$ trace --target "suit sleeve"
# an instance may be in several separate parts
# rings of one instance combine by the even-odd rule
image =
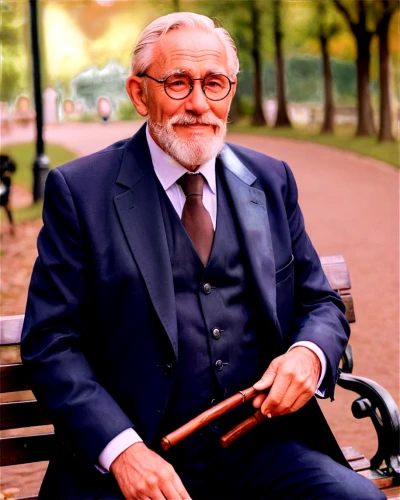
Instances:
[[[86,280],[88,269],[83,235],[70,190],[62,173],[56,169],[49,172],[46,183],[43,216],[44,225],[38,237],[38,257],[33,270],[30,286],[21,343],[21,354],[31,387],[39,402],[43,405],[54,425],[56,432],[73,454],[92,464],[96,463],[101,452],[112,438],[133,424],[116,402],[96,380],[95,374],[84,354],[82,347],[87,341],[86,334],[89,318],[85,318],[83,311],[87,293]]]
[[[298,196],[296,184],[292,172],[284,162],[287,176],[288,188],[286,206],[294,259],[295,288],[294,333],[291,338],[291,345],[297,342],[306,341],[312,342],[319,346],[325,354],[327,359],[327,373],[320,389],[325,389],[325,397],[333,398],[335,385],[337,380],[339,363],[350,334],[349,325],[344,315],[345,307],[338,294],[332,290],[324,273],[318,256],[305,230],[303,217],[298,202]]]

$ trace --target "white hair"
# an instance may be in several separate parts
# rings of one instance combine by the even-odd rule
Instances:
[[[153,62],[153,50],[154,46],[162,36],[166,35],[168,31],[176,29],[197,30],[216,34],[225,48],[228,60],[229,72],[231,77],[235,76],[239,71],[239,63],[237,55],[237,50],[233,40],[227,30],[221,27],[215,26],[214,21],[206,16],[189,12],[179,12],[166,15],[156,19],[145,28],[139,36],[137,43],[133,51],[131,59],[130,71],[131,75],[138,75],[145,72],[150,64]]]

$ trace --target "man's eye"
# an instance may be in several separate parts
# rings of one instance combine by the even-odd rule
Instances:
[[[172,79],[174,80],[169,80],[167,83],[168,87],[173,89],[176,90],[187,86],[187,82],[183,79]]]
[[[206,82],[207,87],[211,87],[216,88],[216,87],[220,88],[222,85],[221,81],[219,80],[210,80]]]

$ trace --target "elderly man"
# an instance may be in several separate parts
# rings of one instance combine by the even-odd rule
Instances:
[[[285,498],[381,498],[380,492],[368,481],[349,470],[313,398],[315,391],[332,399],[340,358],[349,334],[339,297],[330,289],[315,252],[305,232],[292,173],[285,163],[237,146],[224,144],[228,113],[237,85],[238,63],[235,46],[228,33],[205,17],[185,12],[158,18],[143,31],[134,50],[127,90],[138,113],[149,120],[133,138],[116,143],[104,150],[49,172],[41,231],[38,242],[39,256],[32,275],[21,351],[36,397],[47,409],[59,438],[41,490],[41,498],[64,499],[115,498],[141,499],[218,498],[270,499]],[[165,452],[160,447],[160,438],[216,403],[253,384],[260,392],[252,404],[271,418],[225,450],[219,444],[219,436],[255,411],[252,405],[245,405]]]

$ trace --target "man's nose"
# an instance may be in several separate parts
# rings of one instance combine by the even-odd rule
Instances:
[[[202,89],[202,81],[193,81],[194,86],[193,89],[187,98],[185,102],[185,110],[197,114],[203,114],[210,109],[209,102]]]

